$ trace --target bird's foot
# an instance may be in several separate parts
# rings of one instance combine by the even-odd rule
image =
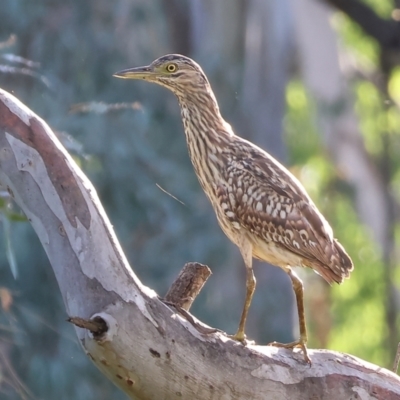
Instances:
[[[311,365],[311,360],[309,356],[308,357],[308,352],[305,340],[299,339],[299,340],[285,344],[284,343],[274,342],[268,344],[269,346],[273,346],[282,348],[291,349],[297,348],[301,348],[303,352],[305,361],[309,364]]]
[[[232,335],[227,335],[230,339],[241,342],[244,345],[251,345],[255,344],[255,341],[249,340],[248,340],[246,336],[243,332],[239,332],[239,330],[236,334]]]

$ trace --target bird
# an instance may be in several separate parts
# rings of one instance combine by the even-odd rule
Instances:
[[[252,263],[255,258],[281,268],[289,275],[294,291],[297,305],[299,324],[299,339],[289,343],[273,342],[269,345],[290,349],[300,348],[307,363],[311,364],[307,346],[308,339],[303,299],[303,283],[292,267],[307,267],[312,269],[329,283],[342,283],[354,268],[351,258],[333,235],[332,228],[316,206],[300,182],[293,174],[266,151],[247,140],[235,134],[230,124],[225,121],[220,112],[219,106],[209,81],[199,64],[190,58],[179,54],[168,54],[153,61],[150,65],[125,69],[114,74],[116,78],[145,80],[162,86],[174,92],[180,106],[189,155],[200,184],[211,203],[222,231],[239,249],[246,268],[246,294],[238,329],[232,338],[246,344],[245,324],[256,284]]]

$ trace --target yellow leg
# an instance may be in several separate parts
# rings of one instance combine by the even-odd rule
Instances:
[[[253,269],[246,266],[246,296],[244,305],[238,329],[236,334],[232,338],[239,341],[244,342],[246,339],[245,330],[245,326],[249,308],[250,306],[255,289],[256,281],[254,276]]]
[[[244,342],[246,341],[245,328],[248,311],[250,307],[254,292],[255,291],[256,281],[253,271],[252,264],[252,246],[250,242],[245,238],[239,247],[245,263],[246,269],[246,295],[243,309],[238,329],[235,335],[229,337],[233,338],[232,339]]]
[[[311,360],[308,355],[307,346],[307,332],[305,320],[304,304],[303,299],[303,286],[302,282],[298,276],[289,268],[287,272],[291,279],[296,298],[298,312],[299,324],[300,336],[299,340],[290,343],[284,344],[276,342],[270,343],[270,345],[278,347],[288,348],[292,348],[299,347],[302,349],[304,356],[306,362],[311,364]]]

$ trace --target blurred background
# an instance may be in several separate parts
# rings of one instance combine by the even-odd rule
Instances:
[[[209,265],[213,273],[191,311],[207,324],[233,334],[237,328],[245,294],[245,272],[240,254],[219,229],[213,212],[194,175],[187,152],[178,104],[171,92],[147,83],[114,79],[112,73],[130,67],[144,65],[167,53],[181,53],[196,59],[208,75],[226,120],[230,122],[237,134],[257,143],[285,164],[300,179],[355,262],[355,272],[343,285],[330,287],[312,271],[299,270],[305,284],[306,313],[310,348],[325,348],[346,352],[391,369],[400,335],[399,304],[400,132],[400,0],[151,0],[2,0],[0,11],[0,87],[11,92],[49,123],[95,186],[134,271],[144,283],[163,296],[185,262],[196,261]],[[123,399],[127,398],[98,372],[82,351],[67,317],[52,269],[33,230],[16,207],[2,197],[0,240],[0,399]],[[254,267],[258,285],[250,312],[247,335],[261,344],[276,341],[289,341],[298,336],[297,316],[290,280],[280,269],[259,263]]]

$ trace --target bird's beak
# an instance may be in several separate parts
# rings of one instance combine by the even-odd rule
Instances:
[[[145,66],[143,67],[138,67],[127,69],[114,73],[113,76],[118,78],[127,79],[150,79],[154,76],[154,72],[153,72],[151,67],[149,66]]]

